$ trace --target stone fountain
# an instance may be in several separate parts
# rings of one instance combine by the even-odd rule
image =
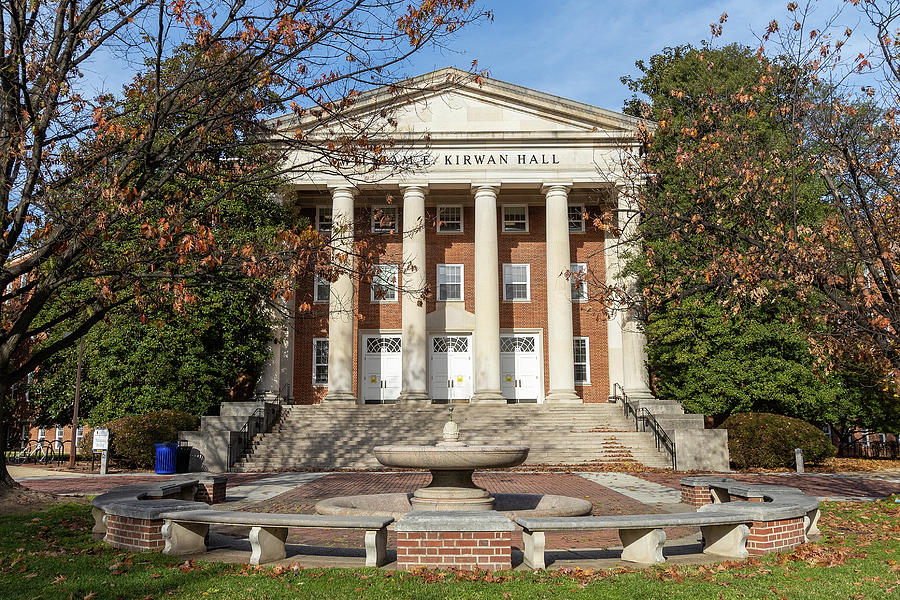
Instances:
[[[315,508],[319,514],[348,515],[382,515],[391,514],[397,519],[411,511],[484,511],[497,510],[512,518],[527,516],[579,516],[591,513],[592,505],[586,500],[567,496],[532,494],[492,494],[474,483],[472,477],[475,470],[507,468],[522,464],[528,456],[529,447],[516,445],[482,445],[470,446],[460,441],[460,430],[452,416],[453,408],[449,407],[450,418],[443,428],[442,440],[433,446],[413,446],[395,445],[379,446],[374,449],[375,456],[382,465],[390,467],[429,470],[433,480],[425,487],[417,489],[414,493],[372,494],[332,498],[320,501]]]

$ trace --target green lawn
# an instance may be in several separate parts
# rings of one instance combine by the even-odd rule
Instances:
[[[803,545],[792,553],[698,567],[661,566],[644,570],[516,572],[491,575],[484,573],[425,572],[413,574],[369,569],[315,569],[265,568],[207,563],[187,564],[160,554],[134,554],[110,549],[90,539],[90,508],[83,505],[61,505],[45,512],[0,518],[0,599],[176,599],[219,598],[223,599],[336,598],[407,598],[512,599],[581,597],[591,598],[664,599],[733,598],[900,598],[900,505],[891,499],[876,503],[825,503],[821,527],[827,538],[823,543]]]

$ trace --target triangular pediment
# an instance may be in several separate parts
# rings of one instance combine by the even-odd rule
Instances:
[[[486,77],[478,77],[454,68],[446,68],[410,79],[396,86],[375,89],[360,96],[352,109],[340,118],[365,120],[370,115],[390,115],[394,134],[471,136],[480,134],[543,133],[551,136],[578,133],[607,132],[620,135],[637,132],[641,120],[630,116]]]

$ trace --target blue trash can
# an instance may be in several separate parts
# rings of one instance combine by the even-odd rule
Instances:
[[[178,443],[155,443],[155,470],[156,474],[174,474],[176,471],[176,460]]]

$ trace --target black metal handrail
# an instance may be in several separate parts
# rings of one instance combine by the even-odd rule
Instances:
[[[675,443],[658,422],[650,411],[643,407],[638,407],[630,401],[621,384],[615,382],[612,395],[623,402],[623,411],[626,418],[633,418],[635,431],[649,431],[654,434],[657,451],[665,450],[671,458],[673,470],[677,470],[677,456]]]

